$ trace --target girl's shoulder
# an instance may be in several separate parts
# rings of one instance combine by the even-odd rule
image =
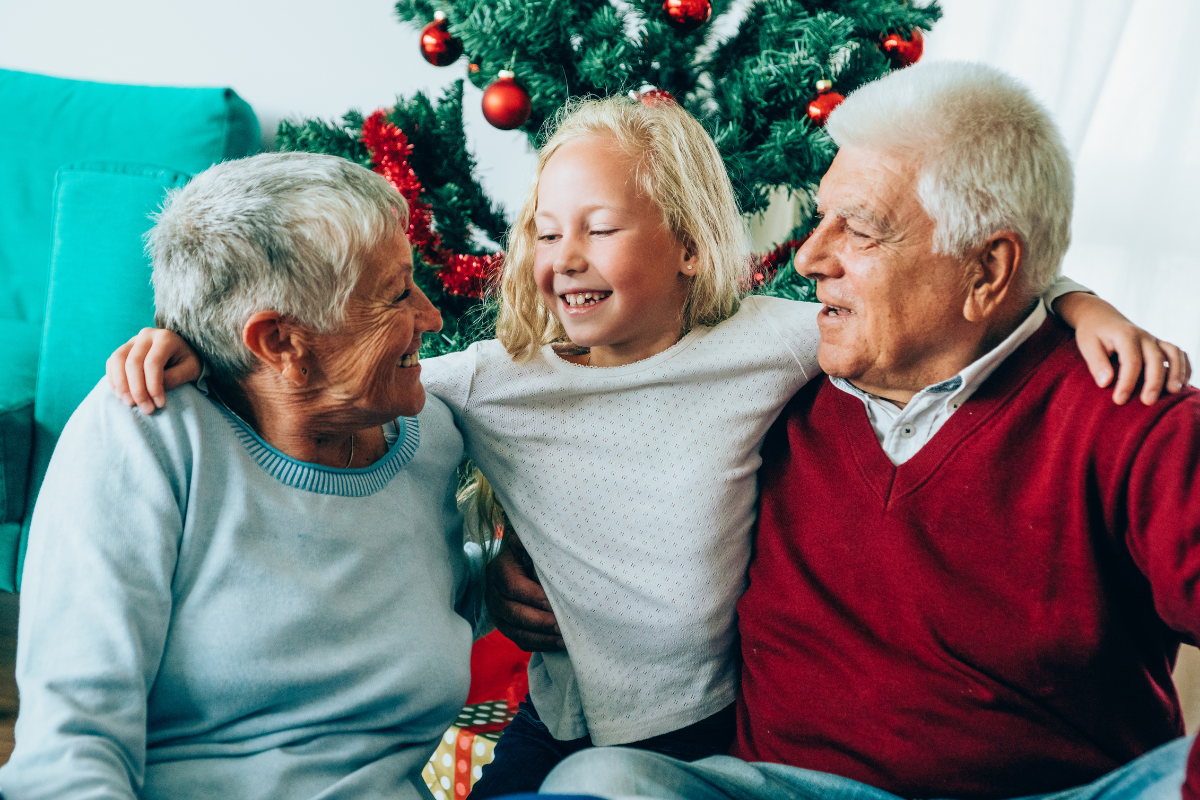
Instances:
[[[530,361],[524,363],[515,360],[497,339],[477,341],[462,351],[422,360],[421,380],[427,391],[445,402],[457,416],[462,413],[481,387],[510,386],[534,373],[547,371],[544,357],[539,350]]]
[[[820,304],[761,295],[752,295],[744,298],[737,312],[717,327],[740,326],[759,328],[765,327],[786,339],[790,340],[798,336],[804,337],[811,335],[819,336],[817,325],[817,314]]]
[[[444,379],[460,379],[473,374],[482,369],[494,370],[519,369],[522,365],[514,359],[497,339],[488,339],[475,342],[463,350],[438,356],[420,361],[423,367],[422,378],[424,382],[437,381]],[[538,352],[532,360],[537,361],[542,356]]]
[[[740,351],[750,348],[756,351],[770,350],[785,354],[799,366],[805,375],[815,374],[818,369],[817,354],[820,338],[817,322],[818,304],[759,295],[745,297],[736,314],[715,327],[712,347],[729,347]]]

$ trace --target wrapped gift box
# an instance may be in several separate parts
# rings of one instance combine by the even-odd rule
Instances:
[[[515,710],[510,708],[506,700],[466,705],[453,725],[446,731],[439,746],[424,769],[423,778],[436,800],[463,800],[480,776],[483,766],[491,762],[495,745],[503,728],[511,719]]]
[[[482,638],[473,647],[471,661],[472,682],[466,705],[448,730],[423,771],[425,781],[436,800],[464,800],[481,774],[483,766],[491,762],[495,746],[503,729],[516,713],[518,705],[528,691],[527,666],[529,654],[523,652],[497,631]]]

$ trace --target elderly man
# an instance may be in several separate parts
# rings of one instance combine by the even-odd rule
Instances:
[[[685,764],[642,751],[596,750],[574,756],[552,773],[542,791],[586,791],[609,797],[1030,797],[1180,797],[1190,747],[1170,675],[1179,644],[1200,632],[1200,394],[1188,388],[1151,405],[1116,405],[1096,386],[1069,336],[1036,299],[1055,274],[1068,243],[1073,187],[1068,155],[1048,114],[1010,79],[982,65],[934,64],[901,71],[853,94],[828,121],[841,150],[819,188],[821,223],[796,260],[798,269],[816,280],[821,303],[819,360],[828,377],[810,382],[791,402],[763,445],[760,527],[747,591],[738,606],[744,663],[734,755]],[[1200,798],[1200,764],[1193,764],[1183,795]]]

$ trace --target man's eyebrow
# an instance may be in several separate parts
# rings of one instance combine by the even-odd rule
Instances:
[[[893,235],[894,229],[890,222],[865,205],[856,203],[848,205],[829,207],[818,201],[817,206],[817,214],[824,216],[831,213],[841,218],[857,220],[866,224],[879,233],[882,238],[889,238]]]

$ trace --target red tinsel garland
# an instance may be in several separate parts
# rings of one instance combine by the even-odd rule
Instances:
[[[756,289],[768,282],[774,277],[780,267],[786,263],[804,243],[808,237],[807,235],[800,239],[790,239],[776,246],[774,250],[769,253],[759,257],[755,257],[755,269],[751,279],[751,289]]]
[[[474,298],[481,298],[496,275],[498,277],[503,260],[503,252],[484,256],[448,254],[448,261],[438,273],[439,277],[449,294]]]
[[[387,119],[387,110],[379,109],[363,122],[361,141],[367,146],[374,171],[389,180],[408,202],[410,213],[407,236],[411,244],[430,265],[434,266],[447,292],[452,295],[481,298],[502,260],[502,253],[484,256],[454,254],[442,248],[440,237],[433,229],[431,205],[421,199],[422,185],[407,160],[412,148],[403,132]]]

